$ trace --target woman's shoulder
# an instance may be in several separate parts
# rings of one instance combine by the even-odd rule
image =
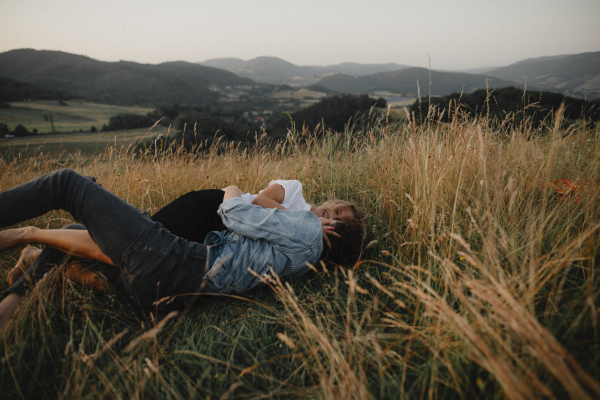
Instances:
[[[270,186],[275,183],[279,184],[283,187],[285,191],[285,195],[284,200],[281,204],[285,207],[290,210],[300,210],[309,211],[311,207],[305,200],[303,196],[303,187],[301,182],[297,180],[275,180],[270,182]]]

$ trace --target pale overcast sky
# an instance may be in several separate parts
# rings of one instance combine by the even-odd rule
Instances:
[[[180,60],[196,62],[213,58],[234,57],[246,60],[260,56],[276,56],[298,65],[325,65],[343,62],[376,63],[393,62],[417,66],[427,66],[429,54],[433,69],[462,69],[506,65],[527,58],[596,51],[600,51],[600,0],[395,0],[364,1],[348,0],[209,0],[49,0],[0,0],[0,52],[21,48],[56,50],[85,55],[103,61],[124,60],[155,64],[160,62]]]

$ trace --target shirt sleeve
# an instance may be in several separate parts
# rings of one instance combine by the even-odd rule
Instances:
[[[308,247],[312,246],[322,239],[321,222],[314,213],[305,211],[283,211],[276,209],[265,209],[259,206],[248,204],[240,198],[233,198],[222,203],[218,211],[225,226],[229,229],[244,236],[257,240],[262,239],[283,247],[297,247],[299,244]]]
[[[258,196],[249,193],[245,193],[241,195],[242,200],[250,204],[252,204],[252,201]]]
[[[303,197],[303,192],[302,183],[297,180],[274,180],[269,183],[269,187],[270,185],[277,184],[281,185],[284,189],[285,193],[283,202],[280,204],[284,207],[289,210],[297,210],[310,211],[311,207],[309,204],[307,204]]]

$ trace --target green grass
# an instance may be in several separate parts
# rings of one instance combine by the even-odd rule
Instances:
[[[142,313],[113,290],[101,295],[67,281],[58,267],[26,300],[17,319],[0,336],[0,387],[8,398],[112,399],[147,398],[183,399],[194,398],[323,398],[516,399],[539,398],[598,398],[600,394],[600,341],[598,322],[600,306],[600,204],[596,178],[600,176],[600,129],[588,125],[570,127],[566,136],[558,119],[555,126],[544,127],[545,136],[532,137],[527,121],[502,131],[493,130],[486,122],[456,119],[450,123],[415,126],[407,122],[332,135],[319,142],[308,132],[291,132],[285,145],[238,148],[228,145],[191,155],[175,147],[163,153],[109,151],[91,158],[72,157],[72,167],[84,174],[98,176],[101,184],[138,208],[153,212],[188,190],[238,185],[243,191],[256,192],[274,178],[302,180],[306,198],[316,203],[334,197],[355,201],[366,213],[371,243],[360,264],[323,270],[321,266],[290,287],[270,278],[266,287],[239,298],[202,295],[194,309],[175,317]],[[2,191],[55,167],[51,159],[0,163]],[[68,223],[69,215],[57,212],[23,223],[40,227],[59,227]],[[564,177],[579,182],[583,189],[571,196],[557,196],[553,181]],[[0,281],[17,260],[18,249],[0,254]]]
[[[12,132],[19,123],[23,125],[31,132],[35,129],[40,133],[48,133],[52,131],[50,120],[43,117],[52,114],[55,132],[89,132],[94,125],[99,131],[104,124],[108,124],[110,117],[122,113],[146,114],[152,110],[151,108],[132,106],[120,106],[85,102],[77,100],[66,101],[67,106],[60,105],[58,101],[15,102],[10,104],[12,108],[4,109],[0,108],[0,123],[6,124]]]
[[[167,136],[168,128],[157,126],[152,129],[136,129],[124,131],[119,131],[88,133],[62,134],[29,136],[25,137],[0,139],[0,154],[7,160],[35,157],[41,154],[51,158],[70,158],[76,155],[86,157],[93,156],[110,148],[121,149],[126,149],[138,143],[150,141],[161,134]]]

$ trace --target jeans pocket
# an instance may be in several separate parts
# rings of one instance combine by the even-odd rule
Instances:
[[[131,298],[137,298],[137,301],[145,308],[151,307],[152,303],[160,299],[165,291],[165,286],[170,286],[169,275],[172,271],[177,257],[165,251],[159,246],[140,239],[138,239],[125,251],[121,268],[122,272],[121,280]]]
[[[237,293],[245,293],[253,289],[259,285],[261,280],[265,275],[265,274],[269,273],[272,266],[270,262],[265,262],[260,268],[249,270],[250,268],[246,269],[239,278],[232,283],[230,287],[234,288]]]

